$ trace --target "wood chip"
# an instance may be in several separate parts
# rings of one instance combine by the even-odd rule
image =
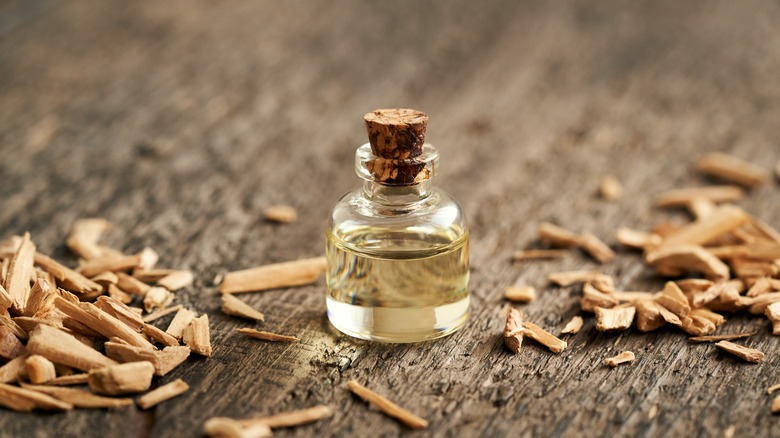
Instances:
[[[758,363],[762,361],[764,357],[763,353],[757,350],[735,344],[729,341],[723,340],[725,341],[720,341],[715,344],[717,347],[745,360],[746,361],[754,363]]]
[[[712,215],[717,209],[717,205],[712,200],[698,197],[691,200],[686,206],[696,220],[706,218]]]
[[[13,302],[13,298],[8,293],[5,289],[3,285],[4,280],[4,276],[0,272],[0,311],[5,311],[12,306]],[[8,259],[4,259],[4,262],[10,260]]]
[[[780,396],[776,396],[773,400],[771,406],[771,411],[774,415],[780,412]]]
[[[756,334],[758,332],[751,332],[747,333],[726,334],[722,335],[712,335],[704,336],[690,337],[689,340],[695,342],[715,342],[725,340],[730,340],[748,337]]]
[[[30,338],[27,345],[28,353],[41,355],[54,362],[69,366],[84,371],[116,364],[116,362],[103,355],[99,352],[85,345],[72,336],[56,328],[41,324],[37,326],[30,334]]]
[[[32,316],[39,311],[51,294],[54,293],[53,285],[45,278],[38,278],[29,293],[25,309],[21,314],[25,316]]]
[[[326,262],[324,257],[313,258],[275,264],[227,273],[219,290],[223,293],[238,293],[305,285],[315,282],[320,275],[325,270]]]
[[[730,269],[726,264],[700,246],[696,245],[679,245],[655,250],[646,256],[646,262],[650,265],[656,267],[659,273],[663,273],[665,268],[673,268],[674,271],[683,272],[698,272],[703,274],[712,280],[716,281],[727,280],[730,276]]]
[[[514,353],[517,354],[520,350],[522,342],[523,336],[522,315],[521,311],[510,307],[506,320],[505,328],[503,333],[505,345]]]
[[[69,235],[66,240],[66,246],[77,255],[86,260],[107,256],[115,256],[117,252],[109,249],[98,244],[101,234],[106,230],[110,228],[110,224],[106,220],[98,218],[85,219],[77,220],[74,224]]]
[[[605,364],[612,367],[616,367],[620,364],[630,362],[635,360],[635,356],[633,352],[629,351],[625,351],[613,357],[605,359]]]
[[[575,316],[566,324],[561,332],[563,334],[577,334],[580,330],[583,324],[583,319],[579,316]]]
[[[36,384],[44,383],[57,377],[55,366],[51,361],[40,355],[31,355],[26,358],[25,363],[25,368],[30,382]]]
[[[768,305],[765,310],[765,314],[767,318],[773,321],[780,321],[780,301]]]
[[[738,227],[751,220],[751,217],[745,211],[738,207],[733,205],[723,205],[716,210],[712,215],[695,221],[681,228],[669,236],[665,238],[661,245],[656,251],[682,245],[702,245],[707,243]]]
[[[185,361],[189,356],[191,351],[189,347],[185,346],[170,346],[166,347],[162,350],[150,350],[133,346],[120,342],[113,342],[109,341],[104,344],[107,356],[120,362],[131,362],[146,361],[152,363],[155,369],[155,375],[162,376],[166,374]]]
[[[147,283],[155,283],[159,280],[177,271],[171,269],[135,269],[132,276],[140,281]]]
[[[661,295],[656,300],[656,302],[675,314],[680,320],[684,320],[690,313],[691,309],[686,296],[685,295],[676,283],[670,281],[666,283]]]
[[[637,309],[633,306],[628,306],[626,307],[617,307],[609,309],[601,308],[599,307],[595,309],[595,313],[597,320],[596,329],[599,331],[611,332],[620,331],[628,329],[633,321]]]
[[[129,398],[121,398],[105,397],[93,394],[87,391],[77,389],[46,385],[36,385],[22,384],[22,388],[46,394],[64,402],[69,403],[78,408],[108,408],[129,406],[133,404],[133,400]]]
[[[151,289],[151,286],[128,274],[120,271],[115,274],[117,278],[117,283],[118,287],[127,292],[134,295],[139,296],[145,296],[147,292]]]
[[[271,221],[281,223],[291,223],[297,221],[297,213],[294,207],[286,205],[275,205],[265,209],[263,213],[265,219]]]
[[[27,351],[25,347],[11,329],[5,326],[0,326],[0,361],[7,361],[26,354]]]
[[[759,277],[753,284],[749,289],[746,294],[746,296],[751,297],[755,297],[769,292],[773,290],[773,287],[769,277]]]
[[[767,389],[767,394],[771,395],[774,392],[779,389],[780,389],[780,384],[776,384],[771,386]]]
[[[610,308],[619,304],[618,300],[610,294],[607,294],[597,290],[589,283],[585,283],[583,286],[583,294],[580,300],[581,310],[589,312],[595,312],[596,307]]]
[[[238,421],[244,427],[250,427],[262,424],[273,429],[285,427],[290,427],[313,422],[333,415],[332,409],[326,405],[319,405],[310,408],[286,412],[268,416],[243,420]]]
[[[264,315],[253,307],[231,294],[222,294],[221,298],[222,302],[221,311],[227,314],[240,317],[260,321],[264,321]]]
[[[34,408],[45,410],[60,411],[68,411],[73,409],[73,405],[44,394],[26,389],[13,386],[6,384],[0,384],[0,404],[11,409],[28,412]]]
[[[205,313],[198,318],[193,318],[185,328],[182,335],[183,342],[195,353],[205,356],[210,356],[212,351],[211,347],[208,317]]]
[[[140,262],[140,257],[137,255],[126,256],[120,255],[110,255],[108,256],[103,256],[91,259],[80,265],[77,271],[83,275],[89,277],[97,275],[105,271],[123,271],[132,269],[138,266]]]
[[[526,329],[523,334],[533,340],[549,348],[552,352],[557,354],[564,350],[567,346],[566,342],[558,338],[534,324],[529,322],[524,322],[522,326]]]
[[[295,337],[275,334],[270,332],[260,331],[248,328],[239,328],[235,330],[246,335],[254,338],[268,341],[285,342],[296,342],[300,340]]]
[[[412,429],[422,429],[427,428],[428,422],[424,419],[404,409],[382,396],[361,385],[356,380],[350,380],[347,386],[352,392],[362,399],[374,405],[387,415],[397,419]]]
[[[26,372],[25,366],[26,356],[18,356],[0,367],[0,383],[4,383],[15,382],[19,380],[20,376]]]
[[[614,251],[596,236],[588,232],[586,232],[581,235],[580,242],[580,246],[594,258],[601,263],[606,263],[614,259],[615,255]]]
[[[158,280],[157,284],[171,291],[176,291],[192,284],[194,279],[194,277],[191,271],[175,271]]]
[[[544,249],[534,249],[528,250],[516,251],[513,255],[513,260],[518,261],[528,260],[545,259],[563,258],[568,254],[568,250]]]
[[[715,152],[706,155],[697,161],[696,166],[697,171],[751,188],[764,183],[770,178],[770,173],[766,169],[726,154]]]
[[[711,186],[695,188],[677,189],[662,193],[655,198],[655,205],[659,207],[687,206],[698,200],[705,200],[716,203],[729,203],[741,200],[745,194],[744,190],[738,186],[730,185],[723,185],[719,186]]]
[[[631,303],[640,300],[653,300],[656,296],[656,294],[650,292],[640,291],[615,291],[609,294],[620,302],[626,302]]]
[[[638,329],[643,332],[655,330],[666,324],[666,320],[662,315],[658,304],[652,300],[639,300],[634,302],[636,310],[636,324]]]
[[[745,298],[745,302],[748,306],[748,312],[755,315],[764,314],[766,310],[770,305],[780,301],[780,292],[770,292],[772,293],[767,293],[751,298]]]
[[[152,339],[166,346],[178,346],[179,342],[176,338],[164,331],[152,325],[144,324],[141,329],[143,333],[147,335]]]
[[[568,271],[566,272],[562,272],[552,273],[548,275],[548,280],[560,286],[569,286],[573,284],[586,282],[589,283],[598,290],[602,292],[609,293],[614,291],[614,283],[612,278],[598,271]]]
[[[700,292],[692,292],[689,296],[690,303],[695,307],[702,307],[709,304],[723,294],[725,289],[732,289],[735,294],[739,293],[737,288],[732,281],[723,281],[721,282],[713,283],[710,287]]]
[[[617,178],[611,175],[608,175],[603,177],[599,185],[599,193],[601,197],[607,200],[616,200],[620,198],[622,194],[623,190],[621,185]]]
[[[688,317],[684,318],[680,327],[684,331],[695,336],[701,336],[706,335],[715,331],[716,325],[708,319],[698,315],[691,314]]]
[[[163,308],[172,300],[172,296],[169,290],[163,287],[152,287],[147,291],[143,301],[144,309],[146,312],[150,312],[155,309],[159,308]]]
[[[154,321],[173,312],[177,312],[184,307],[181,305],[178,305],[170,307],[164,309],[160,309],[142,318],[144,323],[149,323]]]
[[[96,393],[106,395],[116,395],[141,392],[147,390],[150,386],[155,369],[151,362],[140,361],[114,365],[95,369],[89,371],[88,384],[91,390]]]
[[[151,248],[146,247],[136,255],[139,261],[137,266],[134,270],[134,274],[136,270],[144,271],[148,271],[152,270],[158,261],[159,257],[158,253]]]
[[[551,223],[547,222],[541,222],[538,228],[538,235],[540,240],[544,241],[556,246],[565,247],[578,246],[580,242],[580,236]]]
[[[663,239],[660,235],[654,233],[641,231],[625,228],[619,228],[616,232],[616,239],[621,245],[644,250],[651,250],[657,247],[661,244]]]
[[[535,298],[536,294],[534,288],[530,286],[510,286],[505,289],[504,297],[511,301],[517,302],[521,302],[526,303],[531,301]]]
[[[37,251],[34,257],[35,264],[42,267],[44,270],[55,277],[58,286],[70,291],[78,293],[98,292],[102,290],[102,286],[94,281],[90,280],[83,275],[57,262],[49,257],[38,252]]]
[[[216,438],[267,438],[272,436],[272,431],[268,426],[261,424],[247,428],[243,427],[238,421],[230,418],[218,417],[208,419],[204,425],[204,432],[211,437]]]
[[[48,385],[56,385],[61,386],[86,384],[88,380],[88,373],[81,373],[79,374],[75,374],[64,376],[60,376],[47,382]]]
[[[170,399],[182,394],[190,388],[181,378],[159,387],[149,392],[138,398],[137,402],[141,409],[148,409],[162,402]]]
[[[34,262],[35,246],[30,239],[30,233],[25,233],[17,250],[11,258],[7,274],[6,275],[4,287],[7,294],[12,300],[11,307],[16,313],[23,313],[26,307],[29,294],[31,289],[30,284],[30,279],[34,272]]]
[[[115,299],[110,297],[102,296],[97,299],[94,305],[101,310],[127,325],[129,327],[136,331],[140,330],[144,323],[140,315],[131,308]]]
[[[189,309],[180,308],[170,323],[166,331],[166,332],[174,337],[178,340],[181,340],[184,330],[195,317],[195,313]]]
[[[55,297],[54,303],[57,309],[91,329],[107,338],[117,337],[127,342],[132,345],[144,348],[154,349],[153,345],[137,332],[118,319],[90,303],[81,303],[75,304],[61,297]]]

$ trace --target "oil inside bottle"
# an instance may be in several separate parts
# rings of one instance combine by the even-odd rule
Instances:
[[[455,239],[448,234],[433,235],[409,229],[401,231],[362,226],[336,235],[328,231],[326,254],[328,260],[327,279],[328,290],[327,305],[330,320],[339,330],[359,338],[389,342],[413,342],[442,337],[460,328],[466,321],[469,303],[468,292],[469,271],[468,266],[468,234],[464,233]]]

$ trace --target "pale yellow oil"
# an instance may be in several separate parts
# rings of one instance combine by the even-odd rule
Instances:
[[[367,227],[361,227],[337,236],[328,231],[326,255],[328,260],[327,278],[328,294],[327,301],[328,315],[332,324],[341,331],[359,338],[389,342],[415,342],[445,336],[460,328],[466,321],[469,303],[468,290],[469,273],[468,264],[468,233],[453,240],[449,235],[416,234],[412,231],[395,232]]]

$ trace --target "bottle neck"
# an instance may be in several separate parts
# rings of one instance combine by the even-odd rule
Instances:
[[[363,196],[373,202],[390,206],[400,206],[412,204],[419,202],[427,198],[431,193],[431,180],[429,179],[421,182],[409,185],[398,186],[392,185],[385,185],[373,180],[364,180],[363,189]]]

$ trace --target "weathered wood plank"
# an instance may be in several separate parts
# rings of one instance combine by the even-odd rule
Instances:
[[[193,357],[158,383],[184,378],[192,390],[145,413],[133,407],[45,416],[2,412],[0,430],[9,435],[138,436],[193,436],[208,417],[264,415],[326,403],[335,408],[332,419],[278,432],[274,436],[398,436],[406,429],[350,396],[345,383],[354,377],[431,422],[418,436],[603,436],[718,435],[736,425],[736,436],[765,436],[776,423],[763,390],[775,383],[776,343],[763,320],[738,317],[727,323],[730,332],[760,330],[745,344],[768,353],[762,364],[748,366],[706,345],[693,344],[668,327],[652,333],[600,334],[591,316],[559,356],[529,342],[517,356],[509,354],[501,343],[503,288],[516,283],[535,286],[539,297],[523,308],[524,318],[556,333],[578,310],[579,289],[547,286],[547,273],[572,269],[601,269],[617,278],[618,290],[659,290],[663,285],[635,254],[619,249],[616,260],[601,266],[578,252],[557,261],[512,263],[511,253],[533,244],[537,223],[548,219],[576,232],[589,231],[612,244],[617,226],[646,229],[662,219],[687,220],[684,212],[653,210],[653,196],[670,189],[715,183],[692,172],[696,157],[717,149],[769,167],[780,159],[778,111],[780,55],[768,49],[780,45],[776,26],[756,24],[756,17],[777,23],[780,13],[772,2],[547,2],[380,3],[342,0],[324,3],[101,2],[95,1],[49,2],[22,26],[6,27],[0,40],[0,237],[29,230],[39,250],[76,266],[63,241],[75,219],[101,215],[116,225],[105,236],[106,244],[134,253],[149,245],[160,253],[161,266],[194,271],[195,285],[176,293],[177,302],[210,316],[213,357]],[[222,315],[213,276],[227,271],[323,254],[324,221],[333,201],[358,181],[352,170],[354,147],[366,141],[361,115],[378,107],[419,108],[430,115],[428,139],[440,148],[442,171],[436,183],[460,199],[471,220],[472,312],[466,329],[441,341],[409,345],[370,344],[337,334],[324,317],[324,283],[242,296],[267,315],[259,329],[299,336],[296,344],[262,343],[233,332],[247,322]],[[775,181],[752,191],[740,206],[780,228],[780,195]],[[282,203],[295,206],[299,221],[284,225],[263,222],[263,208]],[[617,176],[625,194],[614,203],[598,199],[596,192],[604,172]],[[631,349],[637,360],[614,370],[602,358]],[[154,323],[164,328],[171,316]]]

